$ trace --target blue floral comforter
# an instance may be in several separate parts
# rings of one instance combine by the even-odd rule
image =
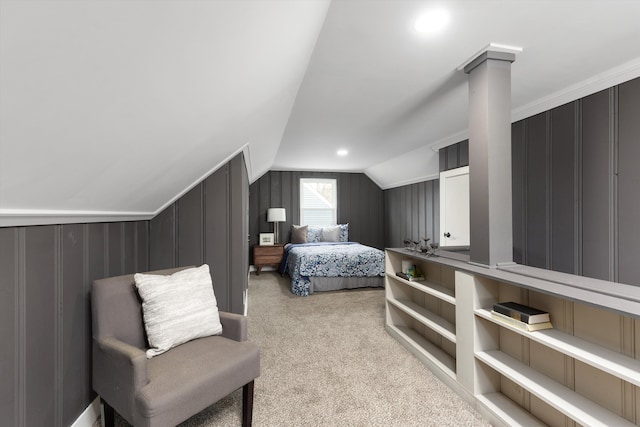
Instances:
[[[308,296],[310,288],[310,277],[361,277],[384,276],[384,268],[385,264],[383,251],[355,242],[321,242],[319,243],[290,244],[285,247],[285,254],[280,269],[280,273],[288,272],[292,279],[291,290],[295,295]]]

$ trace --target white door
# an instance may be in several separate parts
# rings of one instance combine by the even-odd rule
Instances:
[[[470,246],[470,241],[469,190],[469,167],[465,166],[440,173],[440,246]]]

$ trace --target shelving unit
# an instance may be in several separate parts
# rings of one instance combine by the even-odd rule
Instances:
[[[570,284],[563,283],[567,276],[545,271],[544,276],[536,277],[536,271],[519,268],[510,270],[525,270],[522,275],[501,269],[489,269],[446,257],[430,258],[400,249],[387,249],[386,301],[387,313],[387,330],[427,366],[495,425],[516,426],[543,425],[640,426],[640,310],[626,311],[636,303],[637,296],[628,297],[628,285],[616,300],[616,283],[593,283],[595,279],[588,279],[589,288],[580,288],[579,278],[572,276]],[[527,332],[494,318],[490,312],[493,302],[516,301],[549,311],[555,329]],[[403,259],[413,261],[427,275],[425,282],[410,282],[396,276]],[[594,288],[606,289],[606,298],[600,298]]]
[[[455,312],[455,294],[452,269],[427,262],[415,253],[407,252],[387,255],[386,282],[386,304],[387,308],[386,325],[387,331],[406,347],[442,379],[455,383],[456,375],[456,359],[455,355],[456,339]],[[413,262],[421,271],[427,280],[421,281],[410,281],[395,275],[401,271],[402,260]],[[446,269],[443,275],[442,268]]]

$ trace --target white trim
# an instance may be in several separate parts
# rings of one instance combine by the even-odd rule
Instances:
[[[452,134],[437,141],[428,145],[433,151],[437,152],[441,149],[446,147],[463,141],[469,139],[468,132],[467,128],[466,129],[453,134]]]
[[[42,225],[80,223],[132,221],[148,220],[154,217],[156,213],[150,212],[122,212],[100,211],[82,211],[60,210],[29,210],[7,209],[0,209],[0,227]]]
[[[600,74],[587,79],[525,105],[512,110],[511,117],[512,123],[579,99],[583,98],[594,93],[601,91],[631,80],[640,76],[640,57]]]
[[[425,176],[417,177],[413,179],[405,180],[389,184],[380,188],[383,190],[409,185],[421,182],[429,181],[439,179],[439,173]]]
[[[72,427],[93,427],[96,422],[101,415],[101,409],[100,398],[96,397],[92,403],[87,407],[71,426]]]

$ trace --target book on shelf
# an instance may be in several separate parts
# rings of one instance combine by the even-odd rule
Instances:
[[[528,324],[533,324],[537,323],[550,322],[550,318],[549,313],[541,310],[513,302],[501,302],[493,304],[493,310],[497,312]]]
[[[397,272],[396,275],[397,276],[409,281],[424,281],[425,279],[422,275],[418,276],[411,276],[401,272]]]
[[[552,329],[553,327],[551,321],[530,324],[517,320],[514,318],[495,311],[491,310],[492,317],[498,320],[508,324],[524,331],[528,331],[529,332],[547,329]]]

